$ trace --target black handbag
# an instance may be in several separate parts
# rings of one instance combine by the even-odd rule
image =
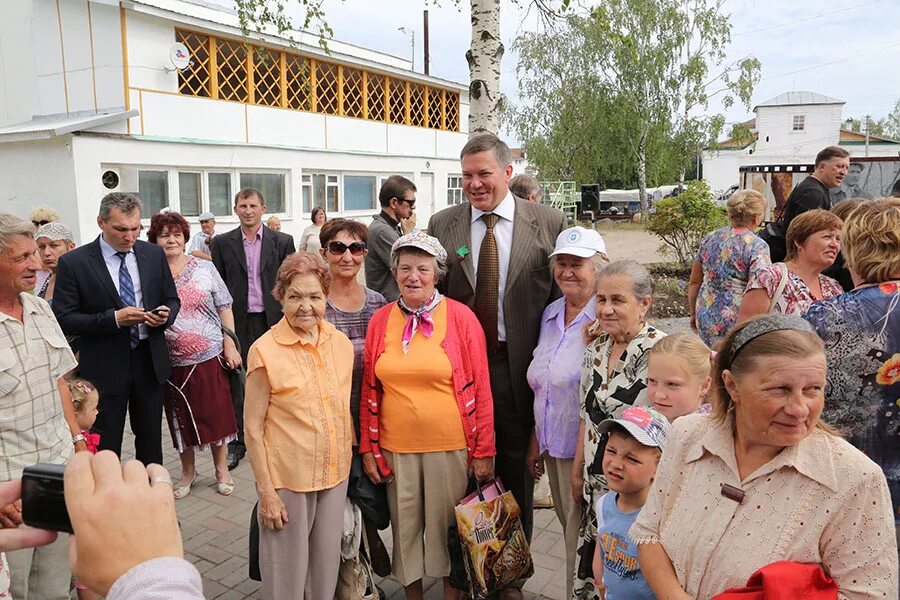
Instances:
[[[249,578],[255,581],[262,581],[259,562],[259,533],[258,510],[258,501],[252,509],[249,532],[249,558],[248,562],[249,574]]]
[[[359,507],[364,518],[375,525],[379,531],[385,529],[390,525],[390,515],[384,483],[375,485],[365,473],[361,456],[354,450],[351,463],[347,495],[352,502]]]

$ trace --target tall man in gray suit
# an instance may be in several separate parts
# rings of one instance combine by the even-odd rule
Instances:
[[[461,152],[463,190],[469,202],[442,210],[431,218],[428,232],[439,239],[449,254],[449,270],[442,287],[446,295],[467,305],[476,313],[485,331],[493,400],[497,452],[494,472],[513,494],[521,509],[526,535],[531,536],[534,481],[526,470],[525,458],[534,423],[533,394],[526,380],[526,374],[538,337],[543,308],[558,295],[548,262],[558,234],[565,228],[565,217],[561,211],[513,196],[508,187],[512,172],[510,152],[506,144],[491,133],[472,136]],[[521,598],[521,591],[515,587],[503,589],[502,598]]]

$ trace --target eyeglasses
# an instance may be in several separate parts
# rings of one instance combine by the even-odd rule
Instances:
[[[332,241],[328,243],[328,252],[336,256],[343,255],[348,250],[350,250],[351,254],[355,256],[363,255],[367,248],[367,244],[364,242],[354,242],[348,245],[338,241]]]
[[[41,220],[39,221],[32,221],[32,222],[35,227],[39,227],[47,224],[51,222],[52,221],[46,220]]]
[[[410,208],[414,208],[414,207],[416,203],[416,199],[413,199],[397,198],[398,202],[403,202],[407,203],[410,207]]]

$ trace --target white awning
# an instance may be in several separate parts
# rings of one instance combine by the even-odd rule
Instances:
[[[70,116],[61,115],[46,117],[38,117],[26,122],[0,127],[0,143],[9,142],[50,139],[62,135],[122,121],[140,115],[137,110],[121,111],[111,113]]]

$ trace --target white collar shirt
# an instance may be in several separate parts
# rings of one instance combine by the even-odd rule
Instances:
[[[101,235],[99,241],[102,255],[116,291],[121,294],[120,287],[119,275],[121,260],[116,254],[118,251],[109,244]],[[135,254],[132,249],[126,254],[125,263],[132,280],[134,291],[136,307],[146,309],[143,303],[142,289],[140,276]],[[147,339],[150,336],[146,325],[140,324],[138,329],[141,340]]]
[[[498,325],[498,340],[506,342],[506,333],[504,313],[504,298],[511,252],[515,212],[515,198],[509,190],[507,195],[493,211],[499,218],[494,227],[494,235],[498,251],[500,275],[499,280]],[[472,205],[471,210],[471,256],[473,263],[476,277],[481,246],[486,233],[486,225],[481,217],[486,214]]]

